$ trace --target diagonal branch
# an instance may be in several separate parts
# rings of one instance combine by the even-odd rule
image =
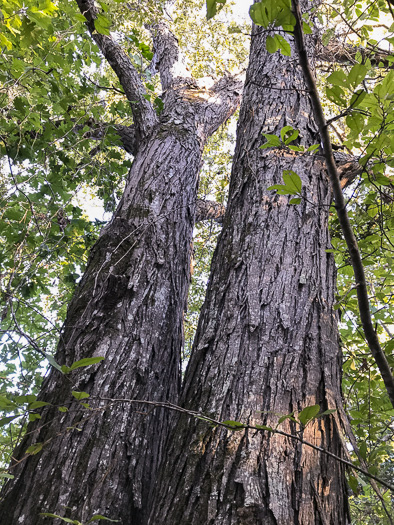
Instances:
[[[149,27],[152,36],[154,47],[154,56],[152,62],[154,69],[160,73],[161,84],[164,91],[181,82],[187,79],[192,79],[192,75],[186,65],[185,60],[179,48],[177,39],[164,22],[160,22]]]
[[[197,200],[195,221],[198,222],[205,220],[214,220],[219,223],[223,223],[223,219],[226,209],[224,205],[215,201],[202,199]]]
[[[274,434],[278,434],[300,443],[330,457],[352,469],[356,470],[364,475],[369,479],[378,482],[394,493],[394,486],[383,479],[372,474],[366,469],[362,468],[347,460],[323,448],[303,439],[302,433],[291,434],[276,428],[260,425],[251,425],[247,423],[243,423],[234,421],[221,421],[203,413],[191,410],[169,402],[164,402],[136,399],[98,397],[97,397],[95,399],[99,401],[104,401],[112,403],[123,403],[147,405],[153,408],[162,408],[180,413],[203,421],[215,427],[221,427],[225,429],[234,431],[251,430],[255,432],[266,432]]]
[[[315,119],[320,133],[328,173],[332,186],[337,214],[349,252],[355,277],[360,318],[367,343],[378,367],[385,385],[390,400],[394,408],[394,379],[386,357],[380,345],[378,337],[373,325],[371,316],[366,279],[361,256],[347,212],[345,200],[342,193],[339,177],[335,162],[330,138],[315,80],[309,62],[302,31],[302,17],[298,0],[292,0],[293,12],[296,19],[296,24],[294,28],[294,36],[299,60],[310,95]]]
[[[76,0],[81,13],[85,16],[87,25],[92,37],[117,76],[131,105],[137,137],[140,139],[147,136],[152,128],[157,124],[158,118],[152,104],[144,97],[146,90],[128,56],[112,37],[101,34],[96,31],[94,23],[99,13],[99,8],[95,6],[94,0]]]
[[[203,123],[206,133],[210,135],[214,133],[222,123],[226,121],[238,108],[241,101],[243,89],[243,81],[236,76],[227,74],[214,83],[212,87],[207,90],[205,98],[208,97],[206,106],[203,109]]]
[[[92,128],[84,134],[85,137],[94,140],[103,140],[108,132],[108,128],[112,127],[121,140],[121,145],[126,152],[135,156],[138,150],[139,143],[136,136],[135,125],[128,126],[122,125],[112,125],[93,122],[93,123],[88,122],[81,125],[77,125],[74,129],[77,131],[88,125]]]
[[[321,61],[340,64],[356,64],[357,62],[355,58],[357,53],[360,53],[364,60],[368,57],[372,66],[378,66],[380,65],[386,68],[393,68],[394,66],[393,55],[389,52],[378,48],[368,49],[364,47],[352,45],[332,38],[329,43],[325,46],[320,42],[318,44],[316,58]]]

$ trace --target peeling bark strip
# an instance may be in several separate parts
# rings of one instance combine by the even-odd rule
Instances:
[[[67,377],[53,369],[43,385],[40,397],[54,406],[42,409],[42,419],[29,425],[27,434],[20,447],[14,453],[13,480],[9,480],[3,490],[0,506],[1,523],[7,525],[35,525],[41,523],[40,512],[49,512],[85,522],[97,513],[130,525],[146,524],[146,513],[150,509],[157,467],[162,455],[163,443],[169,427],[169,412],[146,413],[143,407],[121,404],[90,412],[74,402],[67,413],[60,413],[56,407],[70,404],[71,390],[88,392],[91,397],[129,397],[161,402],[177,402],[180,383],[180,358],[183,341],[183,317],[190,278],[190,251],[195,212],[198,175],[205,141],[238,108],[242,84],[227,76],[208,90],[196,89],[194,79],[168,87],[163,96],[164,108],[159,118],[142,96],[138,77],[126,60],[123,52],[110,38],[92,33],[117,74],[130,100],[136,95],[138,103],[132,106],[137,139],[131,134],[135,156],[126,184],[125,192],[111,221],[103,230],[90,255],[86,271],[69,307],[64,329],[55,358],[59,363],[69,365],[83,358],[102,356],[106,359],[98,365],[77,370]],[[93,33],[93,2],[78,2]],[[42,452],[26,457],[26,449],[35,443],[45,443]],[[166,66],[162,65],[159,73],[166,75]]]
[[[190,363],[187,369],[181,403],[185,408],[209,415],[218,421],[231,420],[253,425],[276,425],[280,416],[318,403],[323,410],[341,408],[341,355],[338,342],[337,319],[334,309],[335,271],[333,256],[324,250],[331,247],[328,231],[328,211],[332,196],[323,158],[276,149],[261,150],[262,133],[279,134],[282,127],[289,124],[300,131],[301,143],[308,147],[315,142],[316,126],[309,97],[305,95],[305,85],[293,53],[291,58],[266,52],[264,35],[254,27],[250,59],[237,134],[237,142],[224,225],[213,260],[206,300],[202,312]],[[287,437],[245,429],[235,432],[209,426],[190,417],[180,416],[167,445],[156,491],[156,498],[149,523],[165,525],[269,525],[302,524],[345,525],[349,520],[344,465]],[[341,457],[346,453],[341,442],[338,416],[334,414],[312,423],[300,434],[302,438]],[[281,182],[284,169],[295,171],[302,178],[304,200],[297,206],[289,205],[289,197],[276,195],[267,187]],[[280,428],[293,435],[300,429],[287,419]],[[279,87],[292,86],[291,90],[262,90],[257,86],[269,83]],[[314,44],[312,39],[307,42],[312,53]]]
[[[341,189],[340,178],[336,166],[328,130],[313,74],[310,67],[301,27],[301,10],[298,0],[293,0],[293,9],[297,22],[294,31],[295,40],[300,63],[307,86],[310,91],[314,115],[319,128],[321,138],[329,176],[333,190],[335,205],[339,221],[349,252],[355,277],[357,296],[361,322],[365,337],[372,355],[378,367],[390,400],[394,408],[394,377],[386,357],[380,345],[378,336],[373,325],[370,310],[368,291],[362,259],[346,208],[346,204]]]

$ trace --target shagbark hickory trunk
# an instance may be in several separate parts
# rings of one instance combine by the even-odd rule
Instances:
[[[125,398],[177,402],[180,383],[180,358],[183,341],[183,318],[190,276],[190,256],[198,177],[205,140],[238,108],[241,84],[227,76],[208,89],[200,88],[186,71],[173,36],[164,25],[154,27],[155,52],[159,57],[165,55],[159,66],[164,93],[164,109],[159,118],[146,104],[142,85],[128,85],[135,81],[127,59],[116,43],[106,37],[94,34],[133,102],[134,119],[147,118],[127,134],[135,156],[121,201],[111,221],[103,230],[90,255],[86,271],[70,305],[56,356],[58,363],[69,365],[83,358],[102,356],[106,359],[98,365],[78,369],[66,376],[53,369],[43,386],[39,399],[51,404],[43,409],[40,420],[29,425],[26,437],[14,455],[12,471],[15,477],[4,488],[0,511],[1,525],[42,523],[39,512],[49,512],[86,522],[94,514],[101,514],[127,525],[138,525],[145,522],[164,439],[168,429],[169,413],[161,411],[147,414],[145,407],[119,403],[109,404],[101,398]],[[90,408],[86,408],[70,395],[72,390],[89,394]],[[92,18],[96,17],[93,3],[82,2],[85,15],[88,7]],[[33,444],[43,449],[36,454],[25,453]],[[65,406],[69,411],[60,413],[57,406]]]
[[[213,259],[206,300],[202,312],[190,362],[187,369],[181,401],[183,406],[223,421],[229,420],[275,427],[281,415],[299,413],[303,408],[317,404],[324,410],[341,408],[340,370],[341,364],[336,315],[334,311],[335,271],[332,254],[325,252],[330,246],[328,223],[331,194],[322,156],[280,148],[258,149],[265,141],[261,133],[278,134],[288,124],[300,131],[300,142],[307,147],[317,142],[311,106],[294,50],[291,57],[267,53],[265,46],[267,31],[254,27],[251,52],[239,121],[229,200],[222,233]],[[225,525],[348,524],[348,509],[343,466],[334,460],[292,439],[265,431],[212,429],[206,423],[181,415],[169,440],[160,474],[150,524]],[[337,414],[310,423],[300,434],[306,440],[341,457],[343,453]],[[266,188],[282,182],[283,170],[293,170],[301,177],[303,185],[301,205],[289,205],[289,196],[279,196]],[[293,435],[301,428],[288,418],[279,428]],[[310,37],[309,48],[313,55],[313,41]]]

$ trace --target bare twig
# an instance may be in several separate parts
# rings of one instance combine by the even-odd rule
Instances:
[[[245,429],[259,432],[266,431],[274,434],[278,434],[297,441],[304,445],[309,447],[332,458],[341,463],[361,473],[367,477],[378,482],[390,490],[394,492],[394,486],[382,479],[370,473],[366,470],[353,464],[353,463],[338,456],[324,449],[305,440],[299,436],[282,431],[274,428],[268,427],[263,428],[247,424],[242,424],[238,426],[231,427],[228,423],[222,422],[199,412],[187,409],[169,402],[163,402],[142,400],[115,398],[98,397],[91,399],[96,399],[100,401],[113,402],[120,402],[132,404],[142,404],[151,406],[155,408],[163,408],[179,412],[204,421],[211,424],[225,428],[228,430],[238,430]]]

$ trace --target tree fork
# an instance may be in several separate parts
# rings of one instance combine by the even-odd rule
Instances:
[[[337,410],[333,414],[307,427],[300,438],[341,457],[346,456],[337,412],[341,405],[341,358],[335,309],[335,267],[332,254],[325,252],[331,246],[328,231],[328,215],[332,196],[323,157],[289,152],[279,148],[259,149],[263,141],[262,133],[279,135],[285,125],[300,130],[301,144],[307,148],[315,142],[316,127],[308,94],[301,72],[294,60],[278,53],[270,54],[266,51],[266,34],[254,26],[250,58],[237,132],[237,141],[231,178],[229,198],[222,230],[212,262],[208,288],[184,382],[180,403],[185,409],[208,415],[217,421],[243,422],[247,425],[275,427],[281,415],[298,414],[304,407],[319,404],[322,410]],[[181,414],[167,443],[149,524],[232,525],[238,524],[269,525],[290,523],[344,525],[349,521],[344,465],[282,435],[256,432],[247,428],[235,432],[221,428],[210,429],[203,423]],[[289,205],[288,197],[273,194],[268,187],[281,183],[284,170],[296,171],[302,180],[304,198],[298,206]],[[285,417],[283,431],[294,435],[294,423]],[[261,90],[264,85],[273,85],[279,89]],[[174,479],[173,472],[182,472],[180,479]]]

